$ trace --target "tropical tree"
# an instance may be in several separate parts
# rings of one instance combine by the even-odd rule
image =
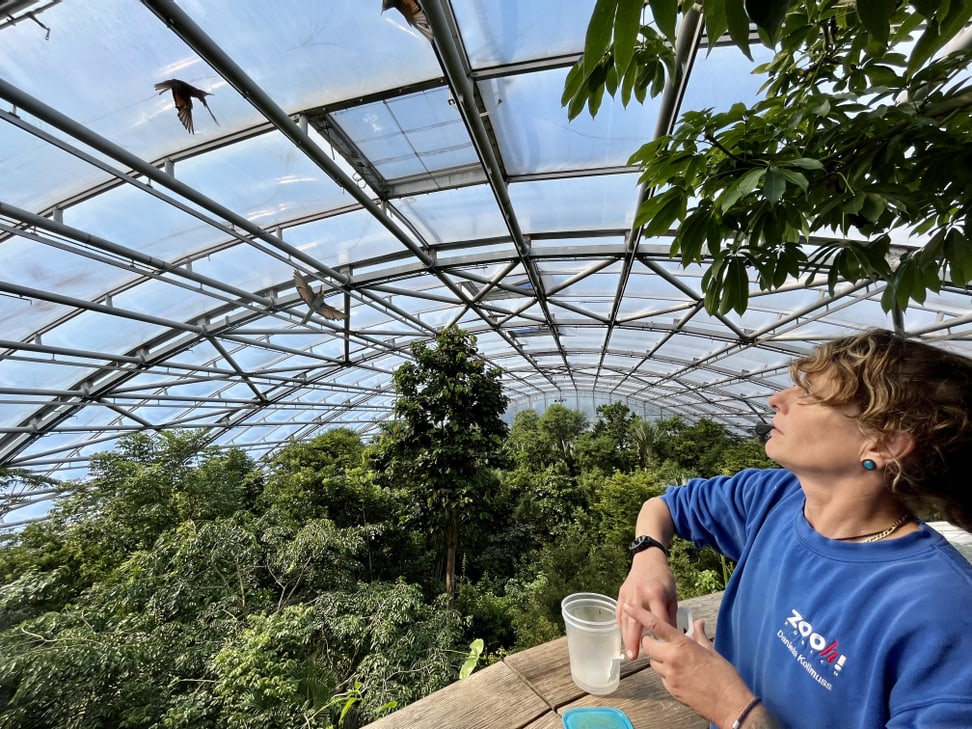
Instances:
[[[972,1],[843,0],[706,0],[704,5],[671,0],[598,0],[588,29],[584,54],[567,76],[562,100],[571,119],[586,107],[595,116],[605,93],[619,94],[623,103],[661,94],[667,82],[677,82],[685,59],[676,59],[676,36],[703,24],[710,49],[727,36],[750,59],[750,26],[757,27],[762,42],[776,51],[773,60],[755,69],[766,74],[765,97],[750,107],[740,103],[726,111],[688,110],[672,131],[646,143],[632,157],[647,193],[635,220],[644,236],[675,234],[670,253],[685,265],[704,264],[705,308],[711,313],[743,312],[748,305],[750,269],[756,272],[761,289],[771,289],[805,274],[808,281],[824,270],[832,292],[841,278],[854,282],[887,281],[882,301],[885,311],[899,310],[941,288],[945,280],[961,286],[972,280],[972,248],[968,240],[972,203],[972,80],[966,71],[970,55],[967,38],[953,52],[939,53],[970,21]],[[650,9],[650,21],[642,23],[644,6]]]
[[[369,483],[367,475],[362,472],[365,448],[359,435],[347,428],[337,428],[307,441],[300,441],[288,445],[275,454],[270,461],[265,486],[260,498],[261,508],[272,508],[289,515],[298,521],[314,518],[326,517],[344,526],[377,522],[384,516],[381,502],[389,498],[389,494]]]
[[[540,427],[540,417],[536,410],[529,408],[517,412],[514,416],[513,421],[506,443],[512,459],[517,466],[522,466],[532,469],[547,466],[555,460],[551,444]]]
[[[653,467],[657,459],[657,442],[660,435],[660,431],[653,421],[636,417],[631,424],[629,430],[629,436],[633,453],[634,466],[644,469]]]
[[[659,441],[658,449],[664,460],[674,461],[681,468],[702,476],[716,476],[720,471],[719,467],[723,452],[733,440],[723,426],[711,420],[704,418],[692,423],[676,417],[659,421],[658,426],[664,435]]]
[[[724,447],[718,461],[717,472],[723,475],[731,475],[745,468],[772,468],[778,465],[767,456],[765,452],[764,442],[760,438],[752,437],[732,441]]]
[[[211,729],[300,727],[330,729],[343,717],[342,729],[352,729],[385,713],[395,701],[407,703],[453,681],[467,652],[460,617],[442,601],[428,601],[421,586],[398,578],[392,567],[411,558],[407,551],[373,549],[373,537],[388,528],[380,521],[353,523],[358,510],[342,525],[308,506],[304,513],[274,506],[274,499],[290,507],[289,495],[300,491],[281,487],[270,491],[273,499],[256,499],[258,479],[241,452],[213,450],[191,432],[135,436],[109,454],[99,455],[95,477],[57,504],[50,518],[6,537],[0,554],[0,729],[98,729],[102,727]],[[271,477],[287,487],[300,483],[309,461],[324,474],[357,473],[355,440],[341,433],[279,459]],[[341,481],[333,492],[345,494],[342,506],[378,503],[366,478],[359,489]],[[397,524],[399,511],[390,508],[389,519]],[[378,580],[374,562],[385,566]]]
[[[554,456],[558,461],[564,464],[570,474],[576,476],[578,472],[575,450],[576,441],[587,428],[588,424],[587,418],[581,411],[568,408],[561,404],[553,403],[539,418],[538,425]]]
[[[631,427],[635,419],[627,405],[621,402],[599,405],[596,410],[597,417],[591,430],[577,439],[576,448],[578,460],[584,469],[597,468],[608,474],[616,470],[624,472],[631,470],[635,463],[635,454],[632,449]]]
[[[397,396],[393,409],[397,421],[386,430],[383,443],[374,450],[375,461],[391,481],[408,484],[423,517],[435,525],[445,549],[445,593],[453,596],[462,524],[474,521],[480,512],[480,504],[489,497],[493,483],[490,468],[503,462],[505,452],[503,444],[509,429],[502,417],[509,400],[502,392],[501,369],[490,365],[477,354],[475,337],[454,326],[440,331],[432,347],[427,342],[417,342],[410,348],[414,361],[403,363],[393,375]]]

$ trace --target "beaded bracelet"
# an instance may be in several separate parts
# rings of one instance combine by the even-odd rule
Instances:
[[[755,706],[760,703],[760,698],[754,696],[750,701],[743,709],[732,725],[730,729],[741,729],[743,723]]]

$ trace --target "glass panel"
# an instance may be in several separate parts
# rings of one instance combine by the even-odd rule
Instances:
[[[568,122],[565,109],[560,104],[564,74],[563,69],[519,75],[491,79],[480,84],[494,126],[499,132],[499,141],[506,169],[512,176],[570,170],[579,170],[626,165],[631,154],[652,137],[658,105],[658,101],[648,100],[644,106],[634,103],[624,107],[620,100],[606,95],[596,118],[584,112]]]
[[[276,225],[350,203],[350,196],[305,155],[295,154],[293,144],[277,132],[239,142],[178,163],[175,173],[178,179],[251,221],[269,229]]]
[[[498,3],[488,0],[453,3],[453,9],[462,31],[464,44],[474,68],[500,65],[543,57],[579,53],[583,51],[583,38],[594,7],[594,0],[573,0],[568,3],[557,0],[533,0],[527,2]]]
[[[386,180],[422,174],[477,163],[477,155],[448,89],[441,88],[336,112],[334,119]]]
[[[521,182],[510,186],[509,193],[517,213],[520,226],[524,233],[543,232],[562,232],[574,230],[627,229],[633,217],[637,201],[637,178],[633,175],[622,174],[557,180]]]

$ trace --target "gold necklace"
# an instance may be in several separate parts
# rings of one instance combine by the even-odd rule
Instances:
[[[883,539],[891,534],[914,517],[910,513],[906,513],[894,523],[882,531],[868,534],[863,534],[850,537],[839,538],[835,541],[846,541],[862,539],[862,543],[869,543],[878,541]]]
[[[903,525],[915,517],[909,512],[906,512],[902,517],[882,531],[874,532],[839,538],[834,538],[834,541],[848,541],[862,539],[862,543],[868,543],[878,541],[887,537]],[[805,504],[803,510],[803,514],[804,518],[813,530],[813,525],[806,516],[805,511]]]

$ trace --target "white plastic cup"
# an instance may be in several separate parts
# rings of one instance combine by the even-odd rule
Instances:
[[[562,613],[565,624],[571,676],[577,686],[590,694],[599,695],[610,694],[618,688],[620,677],[620,664],[623,656],[621,635],[616,616],[616,600],[596,593],[575,593],[564,598],[561,603]]]

